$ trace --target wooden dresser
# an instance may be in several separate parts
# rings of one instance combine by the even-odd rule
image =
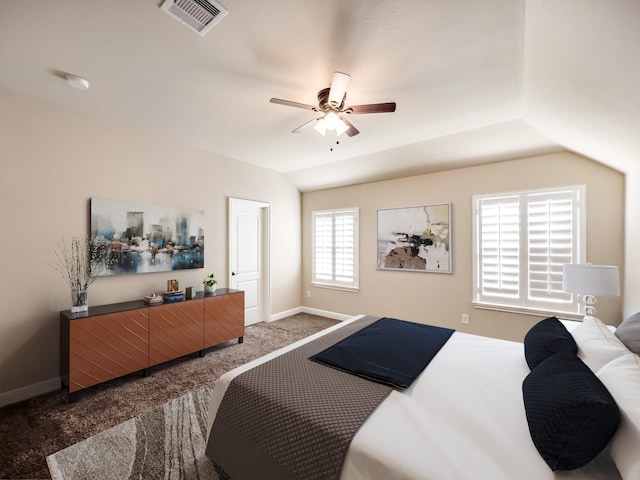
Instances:
[[[148,306],[143,300],[93,307],[81,314],[72,314],[69,310],[60,312],[60,369],[63,388],[68,388],[70,402],[74,400],[76,392],[89,387],[172,360],[220,344],[237,338],[242,344],[244,333],[244,291],[229,289],[217,289],[216,293],[204,295],[201,291],[194,299]]]

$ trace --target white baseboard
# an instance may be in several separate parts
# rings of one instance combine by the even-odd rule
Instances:
[[[303,307],[296,307],[296,308],[288,310],[274,314],[272,314],[269,320],[269,322],[279,320],[286,317],[298,314],[303,312]]]
[[[306,307],[302,307],[303,314],[304,313],[322,316],[336,320],[343,321],[347,320],[353,317],[352,315],[349,315],[323,310]]]
[[[57,390],[61,388],[60,377],[50,379],[6,392],[0,393],[0,408],[4,406],[19,402],[42,394]],[[325,317],[341,321],[345,321],[353,316],[333,312],[305,307],[297,307],[295,308],[272,315],[269,321],[273,321],[277,320],[300,313],[306,313]]]
[[[352,315],[347,315],[329,311],[316,309],[307,307],[298,307],[293,309],[292,309],[272,315],[269,321],[274,321],[290,316],[300,313],[304,313],[316,315],[325,317],[330,318],[335,320],[344,321],[352,318]]]
[[[28,399],[42,394],[57,390],[61,388],[61,382],[60,377],[50,379],[6,392],[0,393],[0,407],[2,407]]]

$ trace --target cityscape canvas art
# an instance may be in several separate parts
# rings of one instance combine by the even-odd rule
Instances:
[[[151,205],[140,203],[91,198],[91,239],[93,251],[92,262],[101,262],[104,267],[100,269],[106,275],[113,275],[158,272],[204,267],[204,210]]]

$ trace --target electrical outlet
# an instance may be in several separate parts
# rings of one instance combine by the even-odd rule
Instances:
[[[311,291],[309,290],[307,290],[306,294],[307,298],[311,298]]]
[[[469,324],[469,314],[462,314],[461,317],[461,323],[464,324]]]

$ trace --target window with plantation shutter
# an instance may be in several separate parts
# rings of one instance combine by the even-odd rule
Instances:
[[[358,289],[358,231],[357,227],[358,215],[358,209],[345,209],[341,210],[312,212],[312,283],[316,285],[350,289]]]
[[[473,197],[474,225],[474,304],[481,307],[526,310],[575,314],[581,312],[577,296],[562,291],[562,272],[564,263],[585,263],[585,198],[586,190],[583,185],[548,190],[537,190]]]

